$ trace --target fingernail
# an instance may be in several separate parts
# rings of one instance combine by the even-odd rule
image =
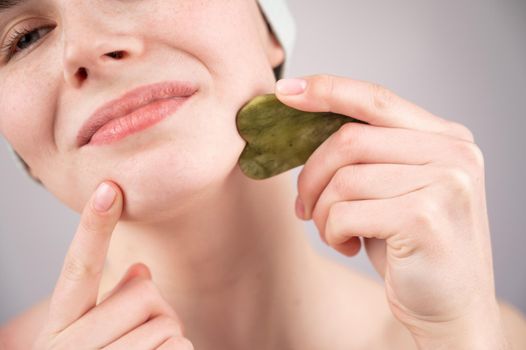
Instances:
[[[296,214],[300,219],[304,220],[304,205],[298,195],[296,198],[296,206],[295,204],[296,210]]]
[[[94,207],[97,211],[102,212],[109,210],[113,203],[116,197],[116,192],[113,187],[103,182],[98,188],[95,194]]]
[[[300,94],[305,91],[307,85],[307,81],[303,79],[293,78],[289,78],[285,79],[282,79],[276,82],[276,91],[281,94],[286,95],[295,95]]]

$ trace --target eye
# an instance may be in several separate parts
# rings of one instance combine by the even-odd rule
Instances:
[[[50,25],[31,29],[23,29],[20,31],[15,30],[14,34],[10,36],[5,45],[2,49],[2,54],[8,62],[12,57],[13,57],[23,51],[30,47],[36,43],[44,36],[54,28],[54,26],[48,26]]]

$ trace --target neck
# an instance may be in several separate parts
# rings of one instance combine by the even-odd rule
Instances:
[[[237,169],[223,182],[185,204],[184,209],[166,221],[154,223],[120,222],[114,231],[99,294],[102,295],[116,284],[130,265],[136,262],[143,262],[150,268],[154,282],[182,320],[186,336],[193,341],[196,348],[214,348],[219,349],[254,348],[254,344],[267,344],[274,336],[273,331],[278,319],[283,319],[286,306],[308,283],[303,277],[306,267],[312,265],[316,255],[310,246],[302,221],[296,218],[294,211],[295,188],[292,177],[287,173],[264,180],[250,180]]]

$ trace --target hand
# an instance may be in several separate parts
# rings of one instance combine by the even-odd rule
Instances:
[[[445,341],[459,341],[454,348],[459,349],[460,340],[469,347],[468,341],[481,341],[487,346],[500,342],[500,324],[495,294],[489,229],[485,196],[483,155],[475,143],[471,132],[463,125],[442,119],[405,100],[380,85],[334,76],[322,75],[306,77],[305,91],[293,81],[277,83],[276,95],[283,103],[300,110],[315,112],[330,111],[354,117],[370,124],[346,123],[319,146],[306,162],[298,178],[298,195],[304,207],[304,219],[313,219],[323,241],[344,255],[353,256],[360,250],[362,237],[369,257],[375,268],[384,279],[387,298],[393,314],[410,330],[419,346],[438,338],[441,345]],[[293,94],[286,95],[279,88],[288,86]],[[485,344],[494,335],[494,343]]]
[[[183,335],[183,328],[176,314],[169,304],[165,301],[152,281],[148,268],[142,264],[133,264],[118,284],[97,305],[97,298],[100,280],[112,232],[121,215],[123,202],[120,189],[114,183],[106,182],[100,187],[102,196],[94,195],[83,210],[79,226],[65,259],[62,270],[50,301],[48,318],[44,328],[33,347],[35,350],[48,349],[166,349],[188,350],[193,349],[192,345]]]

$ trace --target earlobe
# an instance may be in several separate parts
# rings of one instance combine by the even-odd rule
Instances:
[[[283,63],[285,59],[285,52],[282,46],[276,37],[272,30],[270,30],[269,35],[269,46],[268,53],[269,61],[273,69],[277,67]]]
[[[262,25],[260,28],[263,35],[263,43],[266,48],[266,52],[269,63],[274,71],[285,62],[285,51],[283,47],[274,32],[272,27],[260,5],[259,1],[256,1],[257,7],[259,11],[257,16],[259,21]]]
[[[39,178],[36,175],[30,167],[26,165],[26,167],[27,171],[31,178],[37,182],[40,182]]]
[[[30,168],[26,163],[26,167],[27,171],[31,177],[32,177],[34,181],[40,184],[42,184],[42,183],[38,177],[33,171],[32,168]]]
[[[29,169],[29,173],[32,178],[36,181],[39,182],[39,181],[38,177],[34,173],[30,167]]]

